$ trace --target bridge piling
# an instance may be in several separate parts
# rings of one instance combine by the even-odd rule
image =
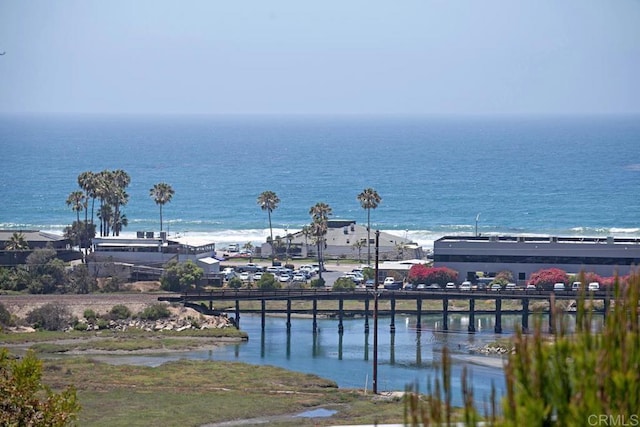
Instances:
[[[443,301],[443,329],[444,331],[448,331],[448,298],[444,297],[442,301]]]
[[[396,302],[395,297],[391,297],[390,302],[391,310],[390,331],[391,335],[395,334],[396,329],[395,324],[396,304]]]
[[[528,298],[524,298],[520,301],[522,301],[522,322],[521,320],[522,328],[522,332],[527,333],[529,329],[529,300]]]
[[[338,330],[340,335],[342,335],[344,331],[343,320],[344,312],[343,307],[344,305],[344,301],[341,297],[339,300],[339,321]]]
[[[266,320],[266,300],[262,299],[264,300],[261,300],[261,330],[263,331],[265,330]]]
[[[417,316],[417,322],[416,327],[417,331],[421,331],[421,325],[422,305],[422,298],[418,297],[416,300]]]
[[[317,299],[315,298],[314,297],[313,301],[312,318],[313,316],[312,325],[312,330],[314,334],[317,334],[317,308]]]
[[[469,303],[469,307],[470,315],[469,319],[468,332],[470,333],[474,333],[476,332],[475,327],[475,300],[474,298],[470,298]]]
[[[368,295],[367,295],[364,300],[364,332],[365,334],[369,334],[369,300]]]
[[[495,325],[494,330],[496,334],[501,334],[502,332],[501,317],[502,319],[502,311],[501,307],[502,299],[498,296],[495,301]]]
[[[287,318],[286,325],[287,333],[289,334],[291,331],[291,298],[287,299]]]
[[[240,306],[239,301],[237,298],[235,301],[235,318],[236,328],[240,329]]]

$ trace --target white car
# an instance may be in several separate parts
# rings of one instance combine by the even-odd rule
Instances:
[[[393,285],[395,282],[395,278],[393,277],[386,277],[384,280],[383,285]]]
[[[291,278],[288,274],[281,274],[278,278],[279,282],[284,282],[282,283],[288,282],[292,279]]]
[[[600,287],[600,286],[599,282],[592,282],[588,284],[588,290],[591,291],[599,291]]]
[[[247,282],[251,280],[251,276],[249,272],[245,271],[240,273],[240,279],[243,281]]]
[[[471,291],[471,282],[467,281],[465,281],[459,286],[459,290],[462,291]]]
[[[454,282],[449,282],[445,285],[445,289],[450,290],[455,290],[456,288],[456,286]]]
[[[298,273],[293,276],[293,281],[296,282],[306,282],[306,277],[305,275],[301,273]]]

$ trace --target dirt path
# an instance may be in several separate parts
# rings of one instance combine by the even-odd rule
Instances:
[[[115,305],[122,304],[128,307],[132,313],[137,313],[152,304],[157,303],[159,297],[176,295],[171,293],[154,292],[150,293],[115,293],[95,294],[77,295],[73,294],[57,295],[0,295],[0,301],[10,313],[20,318],[25,318],[30,311],[43,305],[50,303],[59,303],[67,307],[71,314],[80,318],[86,309],[92,309],[98,315],[106,314]]]

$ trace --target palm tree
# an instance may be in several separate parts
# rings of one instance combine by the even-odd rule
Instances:
[[[371,209],[375,209],[381,201],[381,199],[377,192],[372,188],[366,188],[357,196],[357,200],[360,201],[362,208],[367,210],[367,264],[371,266],[370,233],[370,213]]]
[[[162,182],[154,185],[150,190],[150,196],[160,208],[160,231],[164,230],[163,229],[163,218],[162,213],[163,207],[166,203],[170,202],[175,192],[171,186],[172,185]]]
[[[21,232],[14,232],[11,237],[7,242],[4,248],[9,251],[16,251],[29,249],[29,245],[25,238],[24,234]]]
[[[361,240],[357,240],[352,246],[358,251],[358,262],[361,262],[361,250],[365,245],[365,243],[363,239],[359,239]]]
[[[270,231],[270,237],[272,257],[274,252],[273,249],[273,235],[272,228],[271,213],[277,208],[280,200],[274,191],[264,191],[258,196],[257,200],[257,204],[260,205],[261,209],[268,212],[269,225]]]
[[[84,208],[86,204],[86,197],[82,191],[75,191],[70,193],[66,201],[67,206],[71,206],[71,209],[77,213],[77,223],[80,223],[80,216],[79,218],[80,213]]]
[[[322,279],[322,272],[324,268],[323,253],[325,242],[324,236],[326,235],[328,228],[328,218],[332,213],[332,209],[327,203],[319,202],[309,209],[309,213],[312,217],[312,221],[311,225],[312,233],[315,237],[318,250],[319,274],[319,278]]]
[[[89,222],[88,221],[88,199],[92,198],[91,223],[93,223],[94,215],[95,200],[97,196],[96,194],[97,182],[96,174],[90,171],[85,171],[80,174],[77,179],[79,187],[84,190],[86,199],[85,204],[85,223]]]

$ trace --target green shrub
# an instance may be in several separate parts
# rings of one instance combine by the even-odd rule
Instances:
[[[230,279],[228,283],[228,287],[235,289],[237,289],[241,288],[243,284],[242,280],[238,277],[234,277]]]
[[[313,288],[324,288],[325,286],[325,280],[321,278],[311,279],[310,286]]]
[[[87,323],[82,322],[78,322],[74,324],[73,329],[77,331],[84,331],[88,330],[88,326]]]
[[[47,330],[51,331],[62,330],[71,324],[72,319],[71,315],[65,306],[58,303],[49,303],[33,310],[27,314],[26,319],[34,328]]]
[[[97,325],[99,330],[103,330],[108,328],[108,324],[109,325],[107,320],[102,318],[98,318],[96,324]]]
[[[86,309],[83,313],[84,318],[88,320],[88,321],[92,321],[92,322],[96,320],[97,316],[94,310],[90,309]]]
[[[10,313],[2,303],[0,303],[0,327],[3,326],[12,326],[12,317]]]
[[[333,290],[340,291],[354,291],[356,286],[355,283],[351,278],[347,277],[340,277],[335,281],[333,286]]]
[[[150,320],[154,321],[162,318],[166,318],[170,317],[171,313],[166,305],[161,303],[156,303],[147,307],[140,313],[138,317],[144,320]]]
[[[110,314],[110,318],[114,320],[122,320],[127,319],[131,317],[131,312],[128,307],[122,304],[118,304],[118,305],[113,306],[109,313]]]

